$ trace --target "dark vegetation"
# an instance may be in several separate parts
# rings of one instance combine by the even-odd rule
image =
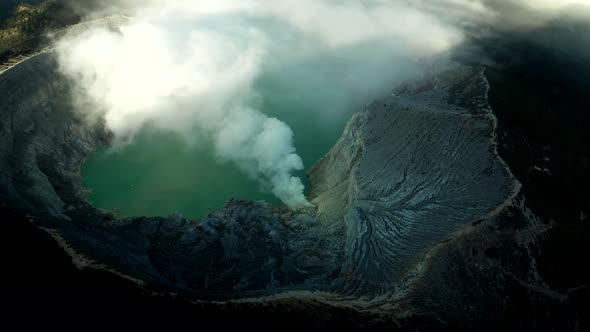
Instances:
[[[3,25],[7,19],[14,15],[16,9],[18,5],[36,5],[42,2],[44,0],[3,0],[0,4],[0,25]]]
[[[82,18],[78,11],[69,2],[61,0],[32,1],[20,2],[9,0],[8,3],[3,3],[0,9],[0,13],[4,14],[4,17],[0,16],[0,65],[15,57],[34,53],[50,45],[50,39],[45,36],[46,33],[58,30],[70,25],[78,23]]]

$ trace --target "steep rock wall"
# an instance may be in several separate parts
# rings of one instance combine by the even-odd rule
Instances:
[[[320,218],[329,222],[344,222],[347,230],[345,256],[342,273],[348,277],[347,290],[354,293],[384,294],[402,282],[423,258],[429,249],[466,225],[485,218],[510,198],[518,190],[518,185],[496,152],[493,138],[495,121],[485,99],[488,87],[480,68],[453,66],[442,71],[428,74],[422,81],[403,86],[390,96],[376,101],[363,112],[354,116],[337,145],[310,171],[313,203],[317,205]]]
[[[267,296],[283,292],[324,291],[316,296],[339,302],[393,294],[409,287],[412,279],[426,260],[429,250],[466,226],[491,214],[511,196],[517,185],[495,152],[493,137],[495,123],[485,101],[487,86],[480,69],[457,66],[430,73],[421,81],[403,86],[393,95],[377,101],[353,117],[336,146],[309,171],[312,187],[311,198],[318,208],[298,211],[271,207],[259,202],[230,201],[224,208],[195,223],[178,216],[163,218],[121,218],[93,208],[85,200],[79,170],[81,164],[100,144],[108,144],[109,136],[101,122],[86,122],[83,110],[71,109],[69,84],[56,72],[56,64],[51,53],[42,53],[0,75],[0,89],[7,97],[0,100],[0,112],[4,120],[0,133],[2,137],[0,166],[3,170],[1,199],[34,215],[35,223],[50,232],[76,260],[79,266],[107,269],[142,283],[188,294],[203,299],[230,299]]]

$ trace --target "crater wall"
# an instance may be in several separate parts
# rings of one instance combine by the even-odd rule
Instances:
[[[85,121],[84,110],[71,109],[71,86],[58,74],[52,53],[41,53],[0,75],[0,114],[4,119],[0,132],[2,182],[1,199],[30,213],[35,223],[52,234],[75,259],[79,266],[105,269],[154,287],[187,294],[202,299],[262,298],[281,293],[322,291],[313,296],[336,302],[364,299],[365,304],[378,297],[391,297],[410,287],[413,279],[427,261],[429,251],[469,225],[489,217],[513,195],[518,185],[496,153],[494,139],[495,120],[485,100],[488,87],[481,69],[452,65],[427,73],[422,80],[404,85],[389,96],[376,101],[352,118],[336,146],[309,171],[312,187],[311,198],[316,208],[296,211],[271,207],[263,202],[229,201],[225,208],[195,222],[176,216],[157,218],[117,218],[114,214],[96,209],[86,202],[80,176],[80,165],[100,145],[109,143],[109,134],[101,123]]]

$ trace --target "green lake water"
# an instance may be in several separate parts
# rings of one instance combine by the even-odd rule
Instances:
[[[222,207],[228,198],[259,200],[263,199],[275,204],[281,204],[273,195],[263,190],[257,181],[249,178],[231,163],[220,163],[208,147],[189,147],[173,133],[166,133],[153,130],[143,130],[133,143],[114,151],[105,148],[100,150],[82,165],[82,173],[85,187],[92,190],[88,198],[97,208],[114,209],[119,216],[166,216],[176,212],[190,218],[200,218],[206,215],[209,209],[217,209]],[[274,116],[287,123],[293,130],[296,149],[304,162],[306,170],[324,155],[338,139],[350,114],[336,117],[324,116],[312,116],[322,109],[312,110],[303,103],[279,97],[267,97],[264,101],[264,111],[271,116]],[[297,174],[308,187],[307,175],[302,171]]]

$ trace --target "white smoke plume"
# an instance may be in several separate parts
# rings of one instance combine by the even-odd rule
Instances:
[[[128,143],[140,129],[147,125],[176,132],[192,142],[198,137],[205,144],[212,144],[220,160],[233,162],[247,174],[269,184],[274,194],[291,208],[310,206],[303,193],[304,185],[292,172],[303,169],[303,162],[294,149],[292,130],[283,122],[264,114],[255,82],[262,74],[274,71],[292,75],[298,86],[319,82],[337,81],[341,100],[372,90],[389,89],[400,68],[416,59],[443,53],[462,41],[464,26],[477,21],[497,22],[507,6],[516,6],[528,12],[541,13],[530,17],[538,18],[586,1],[563,1],[564,6],[555,6],[552,1],[514,0],[485,1],[471,0],[443,0],[421,1],[399,0],[161,0],[122,0],[110,2],[115,11],[123,11],[133,18],[118,31],[96,28],[74,37],[67,37],[58,42],[59,64],[65,75],[75,81],[81,92],[79,100],[81,108],[104,117],[118,144]],[[324,58],[313,68],[296,66]],[[312,91],[316,94],[327,93],[330,88],[326,86],[324,91]]]

